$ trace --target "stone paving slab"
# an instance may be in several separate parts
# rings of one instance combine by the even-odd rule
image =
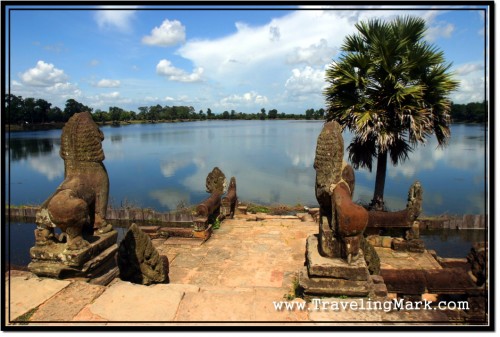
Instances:
[[[424,270],[435,269],[442,269],[441,265],[438,262],[432,255],[432,254],[427,251],[423,253],[405,252],[401,252],[395,251],[390,248],[374,247],[381,260],[381,269],[420,269]]]
[[[128,322],[143,321],[173,321],[180,302],[184,295],[184,291],[176,287],[172,287],[168,284],[159,284],[148,286],[135,284],[118,280],[111,285],[95,302],[86,307],[90,313],[98,316],[108,321]]]
[[[69,285],[70,281],[65,281],[47,278],[29,277],[18,276],[14,277],[10,277],[6,285],[6,322],[12,321],[31,310],[36,308],[48,300],[60,291]]]
[[[146,286],[115,280],[100,293],[100,288],[86,284],[72,284],[68,287],[69,282],[46,279],[40,280],[30,274],[11,273],[10,279],[15,286],[11,288],[17,302],[11,302],[11,310],[20,315],[38,307],[32,317],[40,322],[47,317],[60,318],[62,322],[43,323],[29,322],[34,325],[45,326],[87,325],[106,326],[138,325],[143,326],[192,326],[217,325],[234,326],[341,325],[373,325],[384,324],[395,325],[408,320],[418,325],[420,320],[430,321],[444,317],[441,313],[427,312],[396,312],[364,311],[328,312],[309,310],[276,310],[273,301],[284,301],[284,295],[289,294],[305,261],[306,238],[319,230],[315,222],[287,219],[268,219],[264,221],[247,221],[247,218],[225,219],[220,228],[214,231],[210,239],[201,244],[201,240],[182,238],[156,239],[152,242],[161,255],[167,255],[170,261],[170,283]],[[381,256],[382,263],[389,268],[402,268],[409,263],[413,269],[417,264],[423,268],[441,268],[431,254],[398,252],[376,248]],[[83,298],[63,304],[64,298],[76,297],[79,291]],[[302,299],[296,299],[288,303],[304,304]],[[45,295],[40,294],[40,288],[46,288]],[[65,313],[56,312],[58,307]],[[70,320],[62,321],[73,315]],[[337,298],[331,301],[341,301]]]
[[[30,317],[30,322],[43,322],[66,321],[70,321],[87,305],[103,293],[106,288],[105,286],[91,284],[84,282],[73,282],[39,307],[37,311]]]

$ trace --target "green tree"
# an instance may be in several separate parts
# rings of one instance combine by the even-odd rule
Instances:
[[[271,119],[276,119],[278,117],[278,113],[277,109],[272,109],[270,110],[269,110],[268,114],[268,118]]]
[[[8,114],[7,123],[12,124],[23,123],[25,122],[24,109],[24,101],[22,96],[18,96],[11,94],[5,94],[5,110]]]
[[[94,121],[103,123],[104,122],[110,119],[108,113],[102,110],[98,109],[96,109],[96,110],[92,115]]]
[[[263,107],[261,110],[261,113],[259,115],[259,119],[261,120],[265,120],[266,118],[266,111]]]
[[[73,99],[68,99],[66,102],[64,112],[64,117],[66,122],[74,113],[83,112],[85,111],[92,112],[92,108],[90,108],[87,106]]]
[[[374,194],[371,206],[375,209],[382,209],[388,156],[394,165],[407,159],[409,154],[418,143],[423,143],[433,133],[442,147],[450,135],[449,123],[450,102],[446,96],[458,87],[458,82],[454,80],[448,70],[452,64],[446,64],[443,53],[423,39],[426,29],[424,19],[412,17],[400,17],[390,22],[385,22],[378,19],[357,23],[356,27],[358,32],[345,38],[340,58],[330,66],[325,75],[329,84],[324,93],[327,103],[327,119],[337,121],[344,128],[350,129],[355,135],[348,148],[349,158],[355,168],[362,166],[371,170],[373,158],[377,157],[377,167]]]
[[[63,111],[58,107],[57,106],[50,108],[50,109],[48,113],[48,120],[52,122],[61,122],[64,120],[64,116]]]
[[[115,107],[109,107],[108,114],[109,118],[114,122],[122,120],[122,118],[121,118],[124,111],[123,109],[113,106]]]

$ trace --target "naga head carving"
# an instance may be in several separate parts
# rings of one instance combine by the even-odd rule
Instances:
[[[316,171],[316,183],[317,195],[325,193],[331,194],[331,186],[340,182],[342,178],[343,166],[344,143],[342,136],[342,131],[340,125],[335,121],[330,121],[325,124],[318,138],[314,163],[314,167]]]
[[[227,185],[227,181],[225,176],[223,172],[217,167],[215,167],[208,175],[206,179],[206,190],[207,192],[212,194],[213,193],[223,194],[225,191]]]

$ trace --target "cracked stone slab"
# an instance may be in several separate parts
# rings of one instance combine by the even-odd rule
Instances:
[[[110,286],[93,304],[88,307],[89,314],[96,315],[108,321],[129,322],[137,321],[154,322],[162,321],[165,322],[172,321],[176,314],[177,310],[186,290],[192,293],[192,290],[166,284],[157,284],[149,286],[141,285],[123,281],[117,281]]]
[[[36,308],[51,298],[70,284],[70,281],[66,281],[47,278],[42,278],[10,277],[6,284],[6,322],[12,321],[18,317]]]
[[[100,285],[95,285],[84,282],[74,282],[59,292],[45,303],[43,303],[30,319],[30,322],[43,322],[66,321],[70,321],[87,305],[105,291],[105,287]]]

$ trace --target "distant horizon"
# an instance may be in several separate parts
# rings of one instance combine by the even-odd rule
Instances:
[[[192,106],[196,112],[210,108],[215,114],[233,110],[246,113],[259,113],[261,108],[277,110],[286,114],[302,114],[308,109],[324,108],[325,69],[339,57],[340,48],[346,36],[356,32],[354,23],[376,17],[390,21],[397,16],[412,15],[425,18],[428,28],[425,39],[443,52],[461,86],[448,97],[457,105],[488,101],[488,68],[489,6],[440,5],[429,7],[412,5],[386,6],[322,6],[260,5],[250,9],[241,9],[229,4],[226,10],[212,10],[215,6],[199,6],[188,10],[173,6],[156,5],[152,6],[114,4],[110,6],[66,5],[45,5],[41,3],[35,6],[6,4],[6,38],[7,62],[6,91],[17,96],[40,98],[62,109],[69,97],[96,110],[105,110],[112,106],[135,112],[141,106]]]

